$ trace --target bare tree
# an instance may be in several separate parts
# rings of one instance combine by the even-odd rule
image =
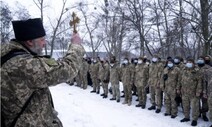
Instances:
[[[1,6],[0,9],[1,16],[0,17],[1,24],[0,28],[1,32],[1,43],[5,43],[9,41],[10,36],[11,32],[10,27],[10,23],[12,19],[12,14],[10,10],[8,5],[2,1],[0,1]]]
[[[22,20],[26,20],[30,18],[31,17],[28,10],[27,11],[26,7],[21,4],[17,1],[16,2],[15,11],[13,15],[17,17],[17,19]]]
[[[51,18],[47,16],[49,19],[50,24],[52,28],[52,33],[50,37],[50,41],[48,41],[50,46],[50,54],[48,55],[52,56],[55,45],[55,42],[56,40],[59,41],[60,44],[62,40],[63,42],[63,39],[56,38],[60,35],[58,34],[60,34],[64,32],[58,31],[61,26],[62,26],[61,24],[65,22],[63,21],[68,19],[67,18],[63,19],[63,18],[71,8],[67,8],[66,6],[67,0],[62,0],[62,7],[60,11],[59,17],[57,18],[56,19],[56,25],[50,21],[51,19]],[[34,0],[34,2],[39,9],[41,13],[41,17],[43,20],[44,13],[43,15],[44,9],[44,8],[48,7],[44,5],[44,0]],[[47,53],[47,47],[45,48],[46,50],[46,55]],[[65,32],[67,30],[66,28]]]
[[[90,47],[91,45],[92,53],[92,57],[97,57],[97,56],[96,52],[100,45],[101,45],[102,41],[103,40],[99,37],[101,36],[95,36],[96,33],[94,32],[96,31],[99,24],[99,18],[94,18],[96,17],[90,14],[87,14],[86,9],[87,11],[88,6],[85,5],[87,4],[79,3],[79,9],[81,12],[83,16],[83,20],[87,31],[89,37],[89,41],[86,41],[89,43],[87,43]],[[93,23],[91,24],[90,25],[91,20],[89,20],[90,18],[94,19]]]

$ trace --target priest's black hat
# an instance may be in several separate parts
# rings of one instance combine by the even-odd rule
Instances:
[[[43,21],[39,18],[35,18],[35,19],[22,20],[12,21],[12,23],[15,35],[15,39],[19,41],[23,41],[32,40],[37,38],[42,37],[46,35],[45,32],[42,22]]]

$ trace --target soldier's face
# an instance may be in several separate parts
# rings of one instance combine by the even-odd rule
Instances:
[[[39,55],[42,55],[42,51],[45,45],[46,41],[45,42],[45,37],[41,37],[36,39],[28,41],[27,40],[30,50],[31,50]]]

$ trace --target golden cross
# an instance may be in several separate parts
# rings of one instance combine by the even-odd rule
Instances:
[[[73,32],[76,33],[77,33],[76,26],[77,23],[79,23],[80,19],[78,18],[74,12],[72,14],[72,18],[73,18],[71,22],[70,20],[70,26],[73,26],[74,27]]]

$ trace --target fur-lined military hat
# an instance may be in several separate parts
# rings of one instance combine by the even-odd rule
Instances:
[[[43,21],[39,18],[34,18],[36,19],[20,20],[16,21],[12,21],[13,29],[14,29],[15,39],[19,41],[23,41],[32,40],[37,38],[42,37],[46,35],[45,32],[42,22]]]

